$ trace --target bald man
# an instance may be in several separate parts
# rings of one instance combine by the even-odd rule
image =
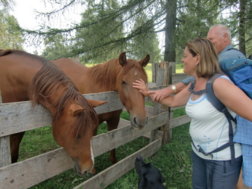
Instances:
[[[243,181],[245,185],[244,187],[239,186],[238,188],[241,188],[252,189],[252,134],[252,122],[245,119],[239,116],[237,116],[237,130],[234,136],[234,142],[240,143],[242,148],[243,162],[242,167]],[[239,51],[233,48],[231,44],[231,35],[229,30],[226,26],[222,25],[215,25],[210,28],[207,37],[214,45],[218,54],[219,58],[219,62],[229,58],[245,58],[245,56]]]

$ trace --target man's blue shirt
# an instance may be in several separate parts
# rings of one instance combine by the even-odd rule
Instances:
[[[238,115],[237,116],[237,127],[236,131],[234,135],[234,141],[239,143],[252,145],[252,122],[243,118]],[[243,53],[235,49],[234,49],[232,45],[228,45],[218,56],[219,62],[221,62],[226,59],[233,58],[246,58]]]
[[[242,58],[246,58],[243,53],[236,49],[231,45],[229,45],[219,53],[218,57],[218,61],[221,62],[226,59],[233,59],[233,58],[237,59]]]

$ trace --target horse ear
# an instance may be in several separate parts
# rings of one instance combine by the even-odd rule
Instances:
[[[71,104],[70,106],[70,110],[73,116],[76,116],[80,114],[80,113],[84,111],[84,108],[81,106],[77,104]]]
[[[119,57],[119,64],[122,66],[126,65],[127,61],[126,56],[126,52],[122,52]]]
[[[146,57],[139,62],[142,67],[145,67],[148,63],[150,59],[150,55],[147,54]]]
[[[104,101],[92,100],[87,100],[89,104],[93,107],[96,107],[104,104],[108,102]]]

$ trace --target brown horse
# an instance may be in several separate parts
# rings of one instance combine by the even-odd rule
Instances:
[[[93,171],[94,161],[90,142],[92,137],[98,126],[98,118],[96,113],[93,108],[75,87],[69,78],[53,64],[40,57],[22,51],[10,50],[0,50],[0,88],[2,95],[3,102],[13,102],[31,100],[35,104],[40,104],[50,111],[53,119],[52,124],[54,138],[59,145],[63,147],[70,156],[75,161],[75,168],[77,172],[82,174],[86,171],[91,172]],[[17,133],[10,136],[12,161],[13,162],[17,161],[19,146],[24,132],[20,133]],[[100,104],[103,102],[93,101],[89,101],[95,106]]]
[[[138,79],[142,79],[147,83],[147,75],[143,67],[145,67],[149,61],[150,58],[148,54],[144,59],[138,61],[130,59],[126,59],[126,53],[121,53],[119,58],[111,60],[107,62],[94,66],[90,68],[86,67],[75,61],[71,59],[63,58],[52,61],[55,64],[69,77],[80,91],[82,93],[95,93],[107,91],[116,91],[119,93],[120,97],[122,103],[130,114],[130,120],[132,125],[141,128],[145,125],[147,120],[146,115],[143,95],[138,92],[139,91],[132,87],[132,82]],[[112,112],[99,115],[99,123],[106,121],[108,126],[108,130],[117,129],[120,118],[120,114],[122,110]],[[112,150],[110,156],[111,161],[114,163],[116,162],[115,151],[116,150]]]

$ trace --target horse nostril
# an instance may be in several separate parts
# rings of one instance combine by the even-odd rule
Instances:
[[[137,120],[135,116],[133,119],[134,124],[137,125]]]

